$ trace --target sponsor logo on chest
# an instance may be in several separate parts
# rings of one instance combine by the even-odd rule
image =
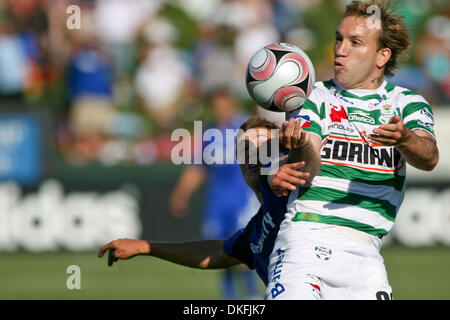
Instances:
[[[386,100],[381,103],[377,103],[376,106],[371,102],[349,103],[342,100],[334,99],[328,103],[329,112],[326,114],[329,119],[328,129],[330,132],[337,131],[336,133],[345,132],[366,131],[371,132],[376,127],[382,124],[388,124],[394,115],[399,115],[398,110]]]
[[[348,103],[342,100],[336,99],[328,103],[327,121],[329,134],[327,138],[323,143],[321,152],[322,162],[327,163],[344,165],[367,170],[385,173],[391,173],[395,171],[399,156],[393,147],[382,146],[372,144],[368,141],[367,136],[372,133],[373,129],[377,127],[381,124],[389,123],[390,119],[398,113],[396,109],[386,101],[379,103],[375,107],[372,102]]]

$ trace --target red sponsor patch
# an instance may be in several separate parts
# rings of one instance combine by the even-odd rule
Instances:
[[[344,119],[348,119],[348,117],[343,106],[338,106],[330,105],[332,106],[330,114],[330,119],[331,117],[332,122],[341,122],[343,118]]]

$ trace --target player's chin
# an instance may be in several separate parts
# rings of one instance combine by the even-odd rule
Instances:
[[[334,68],[334,73],[336,77],[339,74],[344,72],[345,70],[345,66],[341,65],[336,65],[335,63]]]
[[[338,68],[340,69],[336,69],[336,66],[334,69],[334,78],[339,85],[344,88],[346,88],[350,87],[349,81],[347,74],[344,69]]]

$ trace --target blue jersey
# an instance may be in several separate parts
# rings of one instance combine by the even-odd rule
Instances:
[[[100,53],[95,50],[86,49],[75,54],[71,59],[69,73],[69,92],[71,99],[75,99],[85,95],[91,95],[105,97],[110,97],[112,94],[112,79],[111,68],[108,60]]]
[[[211,126],[204,129],[213,129],[219,130],[223,139],[215,141],[214,137],[203,145],[203,151],[208,145],[210,148],[214,145],[215,152],[221,153],[215,156],[220,159],[222,163],[213,163],[209,165],[203,164],[204,168],[208,171],[208,178],[206,184],[205,206],[203,232],[204,238],[221,239],[225,239],[245,224],[239,224],[245,214],[245,222],[247,222],[256,211],[256,207],[249,215],[246,211],[248,205],[251,199],[255,197],[253,192],[250,187],[246,184],[236,159],[235,150],[235,141],[232,143],[226,143],[226,132],[228,129],[237,130],[247,118],[243,116],[238,115],[230,122],[221,126]],[[227,153],[233,155],[233,163],[227,163],[226,158]]]
[[[269,260],[280,225],[285,216],[288,196],[282,197],[277,197],[271,190],[266,180],[266,176],[260,176],[260,189],[262,196],[262,204],[258,212],[250,221],[245,228],[241,229],[225,241],[223,248],[225,253],[240,260],[244,263],[251,269],[255,269],[257,273],[266,285],[268,284],[268,268]]]

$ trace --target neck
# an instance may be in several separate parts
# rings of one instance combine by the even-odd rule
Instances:
[[[370,79],[370,88],[367,88],[373,90],[374,90],[379,88],[382,84],[384,80],[384,76],[383,75],[379,75],[379,76],[374,77]]]
[[[342,85],[335,79],[336,83],[340,85],[343,89],[348,90],[356,89],[369,90],[375,90],[377,89],[383,84],[384,78],[383,74],[379,75],[374,75],[369,77],[363,82],[346,87]]]

